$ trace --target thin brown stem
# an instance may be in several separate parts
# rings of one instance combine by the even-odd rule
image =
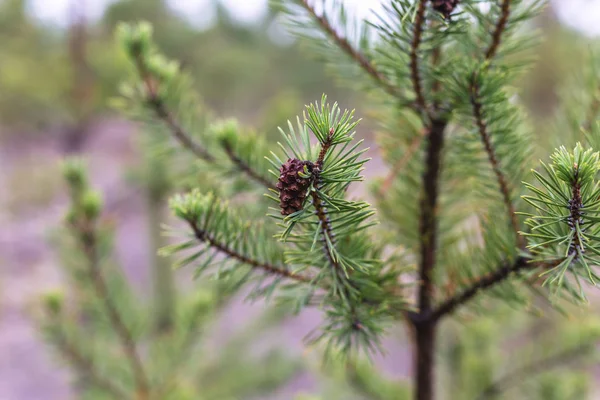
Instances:
[[[343,51],[351,58],[356,61],[359,66],[372,77],[374,81],[378,83],[386,92],[393,96],[398,96],[399,94],[397,88],[392,85],[384,74],[375,67],[367,57],[358,50],[353,47],[347,39],[340,35],[332,25],[325,15],[319,15],[313,6],[309,4],[308,0],[301,0],[301,4],[306,10],[317,22],[330,39]]]
[[[140,357],[137,351],[135,342],[129,330],[124,323],[122,318],[116,306],[113,302],[106,283],[101,273],[99,263],[99,259],[97,251],[97,239],[96,234],[92,228],[82,232],[82,244],[84,252],[89,262],[89,272],[92,283],[97,296],[101,301],[108,317],[109,321],[121,343],[125,355],[132,369],[136,385],[137,395],[137,400],[145,400],[149,398],[150,389],[147,377]]]
[[[174,137],[181,143],[183,147],[187,149],[199,158],[209,162],[215,162],[214,157],[202,146],[193,140],[192,136],[178,123],[163,101],[158,94],[158,85],[148,70],[142,58],[141,54],[137,54],[135,58],[135,63],[139,74],[146,88],[148,100],[148,103],[158,118],[167,126]]]
[[[70,360],[77,369],[77,373],[89,378],[94,385],[110,394],[114,399],[130,399],[131,396],[97,371],[92,360],[82,353],[79,348],[70,342],[62,330],[55,333],[56,344],[64,356]]]
[[[511,196],[511,192],[508,181],[503,173],[494,148],[491,139],[487,124],[485,120],[483,106],[480,99],[479,86],[476,82],[476,76],[474,73],[470,88],[470,100],[475,121],[490,164],[496,177],[508,214],[509,219],[519,247],[524,247],[523,237],[519,233],[519,224],[515,208]]]
[[[149,103],[155,112],[158,118],[162,120],[169,128],[175,138],[186,148],[199,158],[209,162],[214,162],[215,158],[203,147],[192,139],[191,135],[185,131],[172,114],[167,108],[163,101],[159,97],[149,98]]]
[[[311,283],[313,279],[310,277],[291,272],[283,267],[266,262],[259,261],[251,258],[232,249],[226,244],[221,243],[209,234],[203,230],[193,221],[188,221],[188,222],[194,233],[194,235],[199,241],[208,243],[213,248],[230,258],[237,260],[254,268],[262,270],[272,275],[306,283]]]
[[[502,40],[502,36],[506,28],[507,23],[510,15],[510,6],[511,0],[502,0],[501,9],[501,13],[500,17],[496,23],[492,37],[492,41],[488,49],[486,50],[485,57],[486,60],[490,60],[495,57]]]
[[[511,276],[531,268],[531,264],[523,257],[519,257],[513,264],[505,264],[491,273],[475,280],[470,286],[460,293],[456,294],[444,302],[432,311],[431,318],[437,320],[445,316],[450,314],[460,306],[468,302],[472,299],[480,292],[490,288],[503,282]]]
[[[319,190],[321,185],[320,180],[320,175],[325,157],[331,146],[331,138],[334,132],[331,127],[327,140],[323,143],[313,170],[314,178],[313,185],[316,190],[311,190],[312,204],[319,220],[322,237],[323,249],[330,264],[337,273],[344,274],[338,261],[332,255],[334,250],[330,246],[335,244],[336,240],[332,229],[330,220],[326,209],[317,191]]]
[[[411,79],[416,98],[416,104],[421,112],[427,113],[427,108],[423,92],[419,67],[419,49],[422,42],[423,31],[424,33],[426,7],[428,0],[420,0],[419,2],[417,11],[415,17],[413,35],[410,54],[410,63]]]
[[[446,300],[431,312],[430,317],[436,321],[454,312],[457,308],[473,299],[478,293],[502,283],[512,276],[517,275],[536,268],[542,268],[547,269],[552,268],[560,264],[565,259],[560,259],[549,262],[532,262],[523,257],[519,257],[512,263],[506,263],[487,275],[482,276],[473,280],[468,287],[461,292]],[[536,281],[529,281],[533,285]]]
[[[261,175],[253,169],[243,160],[238,157],[233,150],[230,145],[226,143],[224,147],[226,153],[232,162],[242,171],[246,174],[252,179],[261,185],[267,188],[274,188],[274,186],[268,179]]]

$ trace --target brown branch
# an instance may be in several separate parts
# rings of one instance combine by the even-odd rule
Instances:
[[[574,361],[590,352],[590,344],[583,344],[572,349],[568,349],[546,358],[547,359],[538,360],[520,367],[511,369],[506,375],[500,378],[495,382],[486,387],[476,399],[481,400],[495,398],[503,391],[513,386],[514,381],[523,380],[569,363]]]
[[[424,31],[426,7],[428,0],[420,0],[416,14],[414,24],[413,39],[411,43],[410,62],[411,78],[416,97],[416,104],[422,112],[427,112],[425,100],[422,87],[419,69],[419,60],[418,53],[422,40],[423,31]]]
[[[167,126],[174,137],[186,148],[199,158],[209,162],[215,162],[214,157],[202,146],[193,140],[191,136],[177,121],[158,94],[157,82],[155,81],[145,65],[141,54],[135,54],[135,63],[139,74],[146,87],[148,99],[148,103],[151,107],[159,119]]]
[[[527,259],[523,257],[519,257],[513,264],[505,264],[493,272],[478,279],[473,282],[470,287],[448,299],[431,312],[431,319],[437,320],[451,313],[461,305],[468,302],[480,292],[503,282],[513,274],[517,274],[532,267],[532,264],[528,263]]]
[[[240,159],[235,153],[232,148],[228,143],[225,143],[223,147],[224,147],[226,153],[232,162],[242,171],[255,181],[268,189],[270,188],[274,188],[274,186],[268,179],[261,175],[247,164],[244,160]]]
[[[510,6],[511,0],[502,0],[501,9],[501,13],[500,17],[496,23],[494,31],[492,35],[492,42],[487,50],[485,54],[485,60],[491,60],[496,55],[502,39],[502,34],[504,33],[510,14]]]
[[[97,240],[96,233],[91,229],[82,229],[81,236],[83,250],[89,262],[88,264],[90,277],[96,294],[101,301],[111,324],[121,343],[122,347],[127,359],[131,366],[136,384],[138,400],[145,400],[149,398],[149,383],[146,375],[132,335],[124,323],[116,305],[113,302],[109,290],[100,270],[98,253],[97,252]]]
[[[149,98],[149,104],[154,110],[158,118],[162,120],[169,128],[175,138],[186,148],[199,158],[209,162],[214,162],[215,160],[213,156],[203,147],[192,139],[192,138],[177,122],[172,114],[167,108],[163,101],[158,97],[154,96]]]
[[[208,243],[212,247],[230,258],[235,259],[256,269],[261,269],[270,274],[306,283],[311,283],[313,279],[310,277],[295,273],[270,263],[258,261],[247,256],[239,253],[232,249],[227,245],[220,242],[203,230],[193,221],[188,221],[188,222],[194,233],[194,235],[199,241]]]
[[[55,334],[56,344],[66,358],[67,358],[76,366],[77,370],[76,372],[89,378],[94,385],[110,394],[114,399],[127,399],[131,396],[111,381],[99,373],[94,366],[93,361],[84,355],[77,347],[70,343],[63,331],[57,331]]]
[[[341,36],[335,29],[325,15],[318,15],[314,7],[309,4],[308,0],[301,0],[301,4],[305,9],[317,22],[326,33],[342,51],[344,51],[347,55],[358,63],[360,67],[370,75],[386,92],[395,97],[399,96],[399,93],[396,87],[391,84],[384,74],[375,67],[366,56],[352,46],[346,38]]]
[[[323,236],[323,241],[324,249],[330,263],[336,270],[340,270],[340,265],[332,256],[332,250],[329,246],[329,243],[335,244],[335,236],[333,233],[330,220],[326,209],[323,205],[322,201],[317,192],[320,188],[320,173],[323,167],[324,159],[331,146],[331,138],[334,132],[333,128],[330,128],[329,134],[325,143],[323,143],[313,170],[314,178],[313,185],[318,190],[311,191],[311,195],[316,214],[320,222]],[[329,241],[325,239],[329,237]]]
[[[473,74],[470,90],[470,100],[472,107],[473,113],[477,127],[491,166],[498,182],[513,230],[517,240],[519,247],[524,247],[523,237],[519,233],[519,224],[514,205],[511,198],[509,185],[498,161],[495,150],[492,144],[490,134],[484,116],[483,106],[480,100],[479,86],[476,82],[476,75]]]

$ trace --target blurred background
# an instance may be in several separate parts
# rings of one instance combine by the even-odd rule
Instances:
[[[63,286],[64,280],[58,265],[62,262],[48,235],[61,224],[67,199],[58,164],[65,155],[83,154],[89,162],[92,184],[104,192],[108,212],[114,218],[116,256],[142,299],[150,286],[149,269],[155,251],[147,232],[150,217],[146,208],[138,205],[144,201],[129,171],[141,162],[135,139],[140,133],[135,125],[119,117],[109,106],[129,68],[112,35],[118,21],[149,20],[154,26],[157,45],[170,57],[178,59],[192,75],[203,101],[220,117],[234,117],[268,135],[276,135],[276,127],[299,113],[305,103],[318,99],[323,93],[365,116],[368,105],[360,94],[339,88],[318,61],[313,59],[290,37],[263,0],[0,0],[0,192],[0,400],[77,399],[69,372],[45,344],[32,315],[41,292]],[[538,139],[544,141],[544,126],[557,110],[558,89],[584,61],[588,51],[600,35],[600,0],[554,0],[534,22],[546,38],[537,50],[537,62],[521,80],[522,97],[529,109]],[[279,320],[275,331],[285,353],[300,360],[306,359],[302,338],[318,324],[319,312],[308,311],[296,318]],[[322,374],[310,364],[295,368],[287,380],[269,393],[253,398],[288,399],[300,393],[322,392]],[[243,302],[243,295],[229,304],[213,327],[216,336],[242,330],[257,313],[256,307]],[[377,362],[387,376],[397,379],[410,375],[410,354],[405,344],[405,333],[399,328],[387,347],[392,355]],[[370,8],[378,8],[378,1],[347,0],[350,10],[368,17]],[[367,176],[385,176],[385,167],[377,160],[369,164]],[[376,125],[367,118],[359,133],[370,141]],[[377,157],[377,146],[371,142],[373,156]]]

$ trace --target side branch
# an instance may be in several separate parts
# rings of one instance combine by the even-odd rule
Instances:
[[[148,399],[149,393],[149,383],[140,357],[137,351],[135,342],[129,330],[126,326],[117,308],[113,302],[110,296],[109,290],[100,270],[97,249],[97,238],[93,229],[83,233],[82,240],[83,249],[86,256],[89,261],[88,265],[90,277],[96,294],[100,300],[104,307],[111,325],[121,342],[124,353],[131,366],[137,389],[138,400],[144,400]]]
[[[523,257],[519,257],[513,264],[506,264],[489,274],[476,280],[472,285],[461,293],[457,294],[444,302],[432,311],[431,318],[437,320],[453,312],[460,306],[466,303],[476,296],[479,292],[492,287],[503,282],[510,277],[513,273],[517,274],[534,266]]]
[[[490,60],[495,57],[502,40],[502,35],[506,28],[510,14],[510,6],[511,0],[502,0],[501,9],[501,13],[500,17],[496,23],[494,31],[492,35],[492,41],[490,45],[485,54],[485,59]]]
[[[170,130],[174,137],[181,143],[184,148],[186,148],[199,158],[209,162],[214,162],[215,160],[213,156],[203,147],[192,139],[191,135],[189,135],[175,119],[171,112],[167,108],[163,101],[158,97],[150,93],[149,103],[158,118],[164,122]]]
[[[424,29],[426,8],[428,0],[420,0],[415,17],[413,34],[413,38],[411,43],[410,62],[411,78],[416,97],[416,103],[418,107],[422,112],[426,112],[426,105],[423,93],[419,69],[419,59],[418,54],[419,48],[422,42],[422,38]]]
[[[470,99],[476,124],[487,155],[499,185],[508,213],[509,219],[520,247],[524,244],[522,238],[519,234],[519,225],[515,208],[510,195],[510,191],[507,179],[502,171],[495,152],[483,113],[483,106],[480,100],[479,85],[475,82],[476,76],[473,74],[473,80],[470,87]]]
[[[312,203],[320,223],[320,228],[322,232],[324,250],[331,266],[337,271],[340,272],[340,266],[338,261],[334,259],[332,246],[335,244],[335,237],[333,233],[329,217],[320,197],[317,192],[320,188],[320,171],[322,170],[324,159],[331,146],[331,136],[333,133],[333,128],[330,128],[328,140],[322,144],[313,172],[315,175],[313,184],[316,190],[311,191]]]
[[[120,399],[127,399],[131,398],[128,394],[108,379],[99,373],[94,366],[92,361],[80,351],[81,350],[69,342],[69,341],[62,331],[56,333],[56,344],[66,358],[72,361],[78,370],[77,372],[89,378],[94,385],[110,394],[113,398]]]
[[[199,241],[208,243],[211,247],[230,258],[237,260],[254,268],[262,270],[270,274],[306,283],[311,283],[312,279],[310,277],[294,273],[281,267],[268,263],[259,261],[239,253],[232,249],[227,245],[220,242],[203,230],[193,221],[188,221],[188,222],[194,233],[194,235]]]
[[[206,149],[196,142],[193,139],[176,120],[163,101],[158,94],[157,84],[146,67],[142,58],[142,54],[135,54],[135,63],[138,72],[147,90],[147,99],[148,103],[158,118],[168,127],[172,134],[182,145],[182,146],[190,151],[199,158],[209,162],[215,162],[214,158]]]
[[[225,151],[230,160],[242,171],[252,179],[261,185],[267,188],[267,189],[275,187],[268,179],[261,175],[253,169],[243,160],[238,157],[233,150],[230,145],[226,143],[224,146]]]
[[[395,97],[399,95],[397,88],[392,85],[384,74],[380,71],[367,59],[365,55],[351,45],[348,40],[340,35],[331,24],[324,14],[322,15],[318,15],[314,7],[309,4],[308,0],[301,0],[300,3],[305,9],[317,22],[326,33],[336,44],[340,48],[350,57],[358,63],[360,67],[370,75],[386,92]]]

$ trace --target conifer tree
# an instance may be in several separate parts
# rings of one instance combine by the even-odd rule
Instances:
[[[436,366],[445,338],[439,331],[459,316],[506,305],[531,310],[547,303],[568,314],[568,301],[580,305],[598,280],[600,189],[598,182],[598,127],[597,86],[586,88],[594,93],[576,113],[570,113],[558,140],[562,146],[552,152],[536,144],[514,82],[528,62],[535,39],[527,24],[543,5],[541,1],[507,0],[481,1],[390,0],[375,22],[354,21],[339,1],[275,0],[274,5],[284,16],[291,30],[330,67],[343,83],[367,94],[381,128],[377,138],[390,171],[385,180],[372,184],[378,203],[378,211],[365,201],[348,196],[348,189],[369,166],[363,141],[354,139],[358,122],[353,111],[343,110],[324,96],[281,129],[282,141],[274,144],[230,121],[213,121],[192,91],[188,75],[153,46],[149,24],[121,25],[118,36],[135,69],[132,81],[123,86],[120,107],[157,134],[167,132],[188,151],[172,161],[186,165],[187,156],[195,157],[192,168],[203,178],[190,181],[190,192],[175,195],[170,202],[173,213],[187,226],[180,243],[163,250],[167,255],[185,257],[182,262],[229,285],[252,284],[250,297],[273,297],[296,308],[315,306],[323,310],[323,325],[309,337],[310,342],[322,344],[325,355],[352,360],[357,350],[369,354],[381,350],[381,338],[392,323],[401,321],[411,328],[414,359],[412,397],[418,400],[453,398],[451,392],[488,399],[513,382],[510,374],[487,387],[454,386],[437,393]],[[473,328],[467,338],[480,339],[490,351],[490,333]],[[458,342],[454,360],[469,362]],[[598,334],[593,328],[585,341],[588,350]],[[567,358],[556,352],[554,362]],[[541,392],[552,392],[550,381]],[[492,370],[478,369],[480,376]],[[545,161],[534,162],[534,154]]]

